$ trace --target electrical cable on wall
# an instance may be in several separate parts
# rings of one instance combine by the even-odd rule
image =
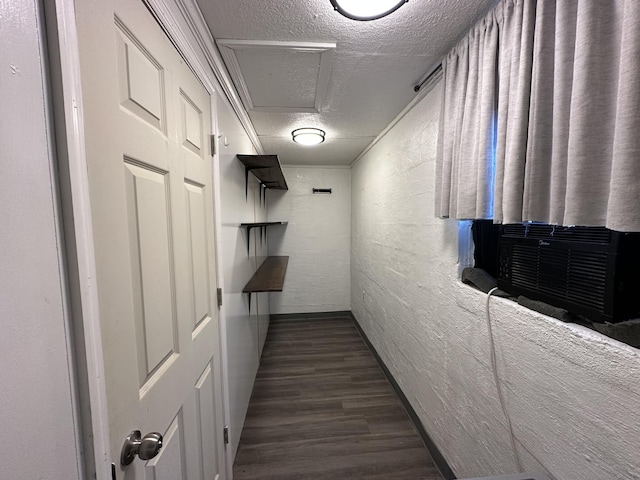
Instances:
[[[487,293],[486,308],[486,318],[489,337],[491,361],[492,370],[500,404],[507,423],[507,425],[509,432],[511,445],[517,468],[519,473],[523,472],[521,461],[517,450],[515,438],[510,417],[508,413],[499,380],[497,369],[497,360],[495,348],[495,343],[492,329],[490,313],[490,301],[491,295],[499,288],[495,287]]]

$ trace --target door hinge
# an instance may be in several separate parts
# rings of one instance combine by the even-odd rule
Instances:
[[[228,426],[224,426],[223,431],[224,442],[225,444],[229,444],[229,428]]]
[[[222,290],[221,288],[217,288],[217,301],[218,307],[219,309],[222,305]]]
[[[111,465],[111,472],[112,480],[117,480],[116,477],[116,466],[113,462]]]
[[[210,140],[211,156],[214,156],[216,153],[216,136],[214,135],[210,135]]]

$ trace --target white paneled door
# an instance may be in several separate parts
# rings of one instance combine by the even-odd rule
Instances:
[[[90,194],[96,254],[97,281],[102,332],[112,461],[116,464],[117,480],[212,480],[225,478],[218,317],[214,294],[216,290],[212,169],[209,136],[211,132],[211,98],[140,0],[76,1]],[[122,467],[120,459],[124,440],[134,430],[160,433],[163,438],[160,452],[151,459],[154,439],[145,440],[130,464]]]

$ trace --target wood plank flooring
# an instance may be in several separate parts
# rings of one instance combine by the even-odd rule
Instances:
[[[439,474],[400,401],[350,319],[339,318],[275,320],[271,323],[248,411],[234,467],[234,480],[369,479],[443,480]]]

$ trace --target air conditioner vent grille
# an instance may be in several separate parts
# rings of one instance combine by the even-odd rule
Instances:
[[[544,293],[552,297],[582,304],[596,309],[600,312],[604,311],[606,286],[606,270],[607,252],[586,252],[563,249],[551,249],[544,247],[533,247],[526,245],[513,245],[511,261],[511,281],[513,285],[533,289]]]
[[[521,238],[544,239],[552,239],[588,243],[607,244],[612,241],[611,230],[603,227],[568,227],[540,224],[508,224],[503,226],[503,235]]]
[[[498,287],[515,295],[521,295],[559,307],[599,322],[616,322],[640,317],[640,240],[640,233],[622,233],[598,227],[561,227],[539,224],[513,224],[502,226],[499,243],[497,273]]]

